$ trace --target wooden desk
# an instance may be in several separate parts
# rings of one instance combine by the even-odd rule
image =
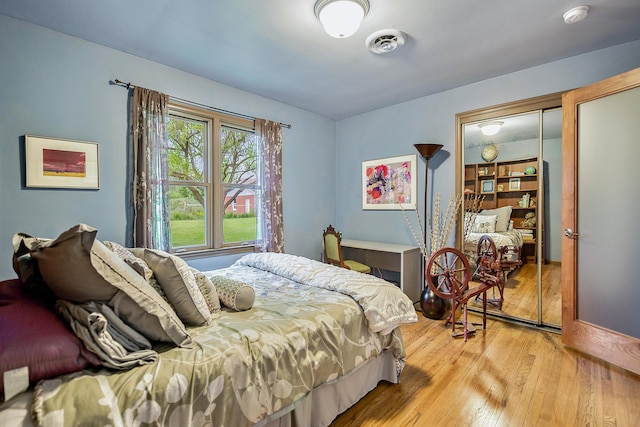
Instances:
[[[419,247],[395,244],[344,239],[341,242],[344,258],[355,260],[364,264],[369,265],[372,269],[376,268],[400,273],[400,289],[414,302],[419,301],[421,290],[421,253]]]

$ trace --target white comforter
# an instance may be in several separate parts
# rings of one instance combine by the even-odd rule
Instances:
[[[388,333],[400,324],[417,322],[418,318],[411,300],[396,286],[375,276],[360,273],[294,255],[275,253],[258,253],[246,255],[233,265],[243,265],[255,267],[301,283],[338,292],[352,297],[362,307],[370,330],[374,332]]]

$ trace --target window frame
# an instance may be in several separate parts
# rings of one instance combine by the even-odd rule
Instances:
[[[201,107],[170,101],[168,105],[168,118],[173,117],[206,122],[206,141],[203,155],[205,164],[203,175],[203,182],[187,181],[170,181],[170,185],[179,185],[190,184],[200,186],[205,186],[207,194],[205,202],[205,245],[182,247],[172,247],[171,251],[185,258],[197,258],[213,254],[217,255],[250,252],[254,252],[259,236],[256,236],[256,240],[249,242],[240,242],[224,243],[224,232],[223,228],[224,214],[224,187],[231,185],[222,183],[221,168],[221,145],[220,140],[222,127],[224,126],[256,134],[255,120],[225,114]],[[257,202],[260,190],[259,161],[256,169],[255,198]],[[257,221],[259,217],[258,206],[254,206]],[[259,150],[256,146],[257,153],[259,157]]]

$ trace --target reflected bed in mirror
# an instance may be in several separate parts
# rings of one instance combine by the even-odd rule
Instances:
[[[457,242],[473,266],[478,258],[478,240],[487,235],[494,244],[497,252],[510,246],[514,250],[506,265],[502,272],[504,276],[503,295],[491,296],[496,301],[504,300],[489,307],[495,316],[530,324],[559,328],[561,323],[561,291],[559,253],[560,244],[555,237],[547,235],[547,230],[559,227],[561,219],[560,211],[549,214],[549,208],[559,206],[561,201],[550,187],[562,188],[559,181],[548,182],[550,177],[555,180],[561,170],[561,111],[557,108],[561,103],[561,94],[553,95],[457,114],[457,191],[465,193],[465,213],[458,231]],[[474,301],[470,306],[482,307],[481,301]],[[487,124],[494,125],[492,132],[486,132]],[[550,152],[551,162],[546,157],[546,151]],[[554,141],[547,149],[546,141]]]

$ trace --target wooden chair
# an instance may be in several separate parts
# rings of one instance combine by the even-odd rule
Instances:
[[[452,337],[464,336],[465,343],[469,333],[476,330],[469,327],[467,312],[467,302],[475,296],[482,295],[483,305],[483,315],[482,328],[486,329],[486,313],[487,301],[486,292],[496,284],[489,282],[480,282],[476,287],[470,287],[471,272],[469,262],[466,256],[459,249],[444,247],[432,254],[428,259],[425,271],[425,278],[431,289],[440,297],[452,300],[452,311],[444,324],[452,323]],[[456,332],[456,311],[459,306],[463,306],[463,332]]]
[[[335,230],[330,224],[323,232],[324,259],[325,263],[333,264],[333,265],[367,274],[370,274],[371,270],[369,266],[358,262],[354,260],[344,260],[342,250],[340,233]]]

